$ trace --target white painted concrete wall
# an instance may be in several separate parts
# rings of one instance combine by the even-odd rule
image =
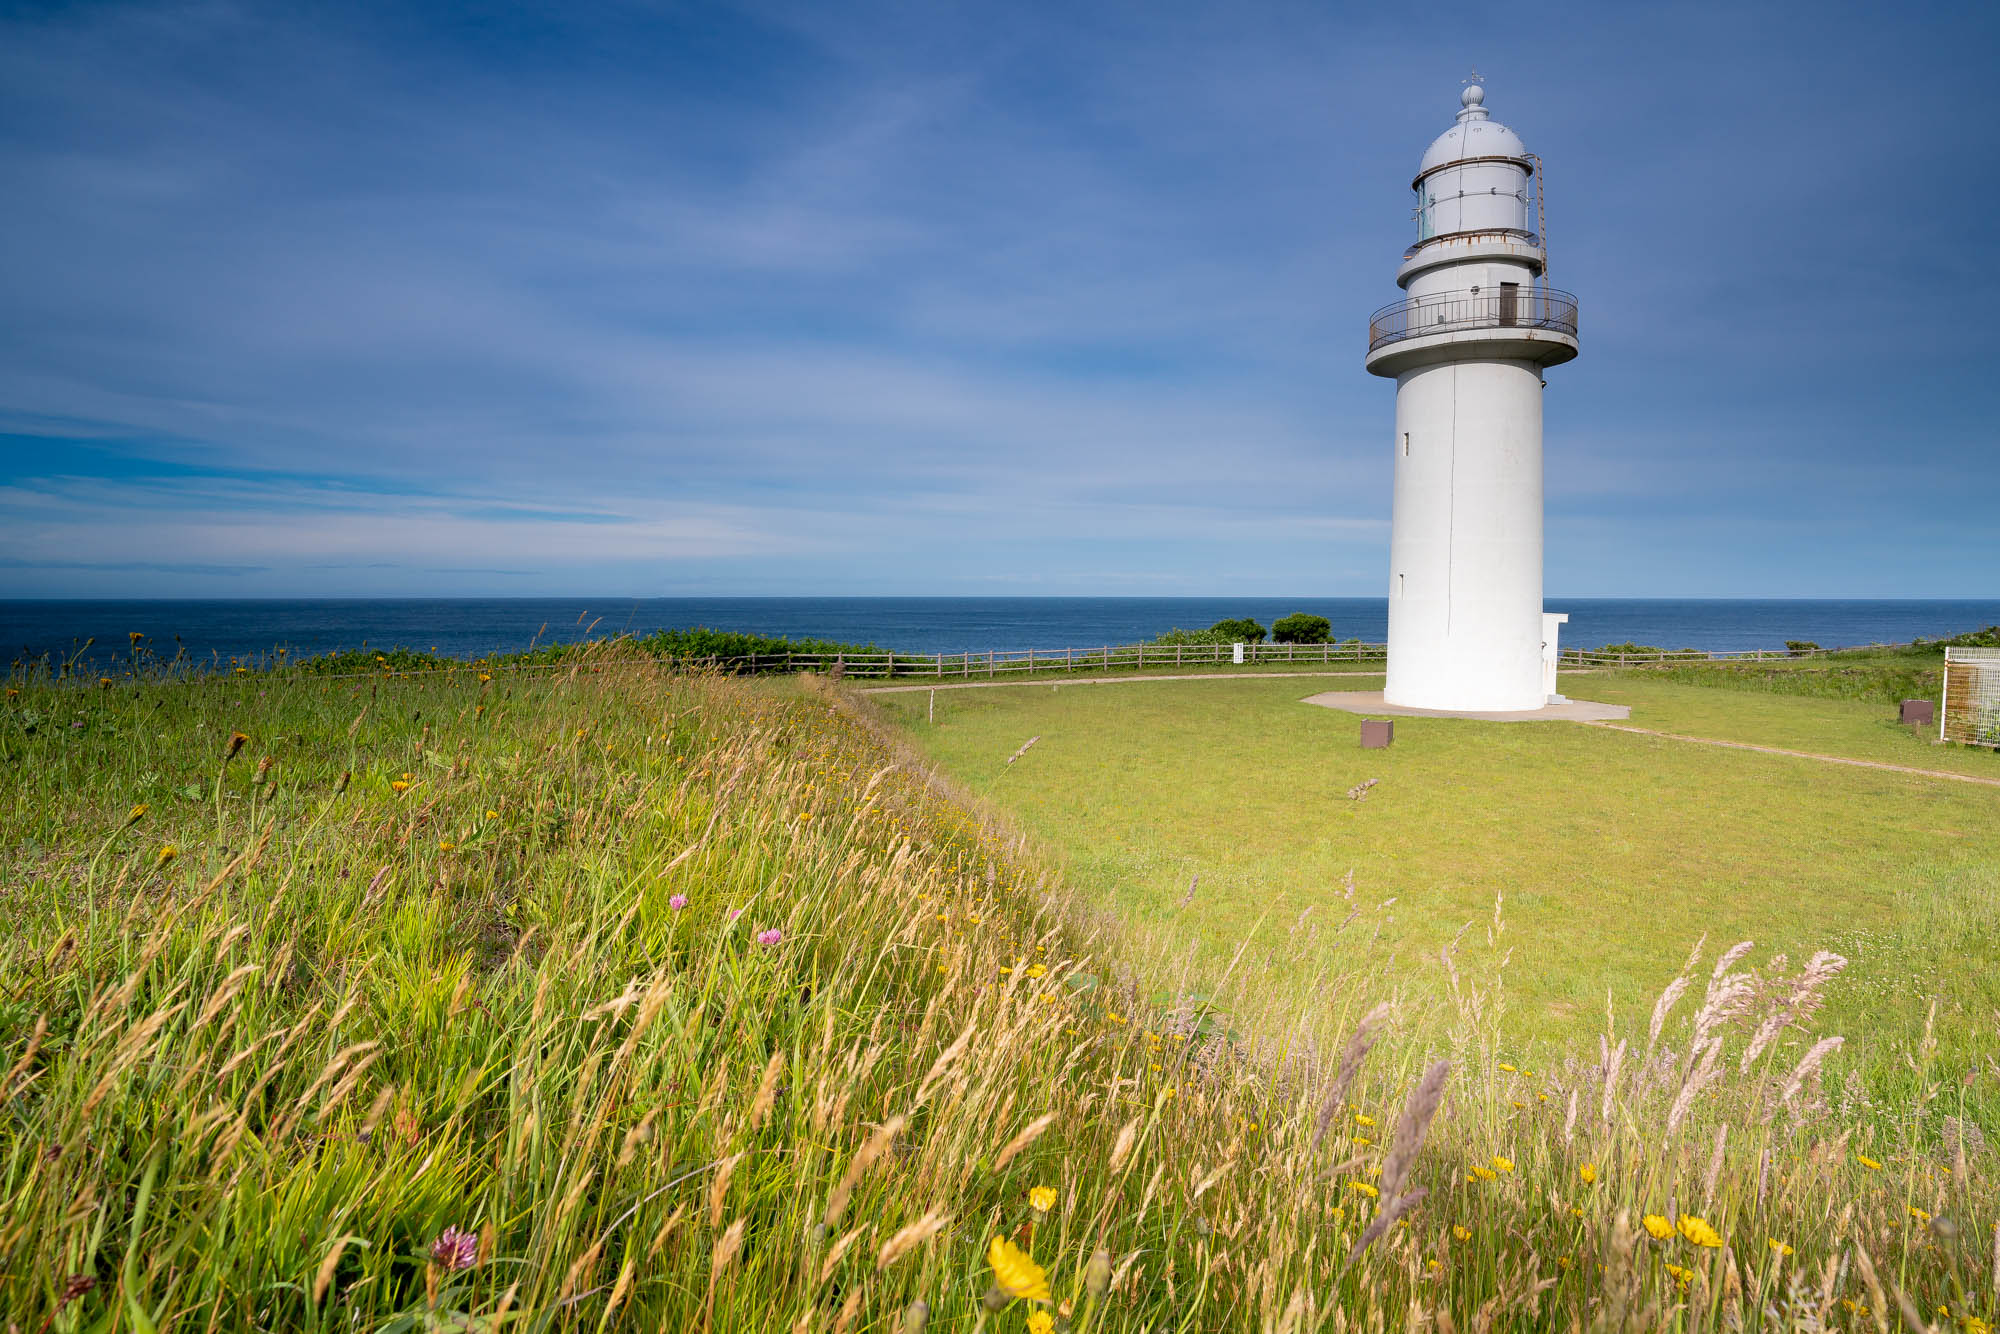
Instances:
[[[1559,687],[1560,627],[1568,621],[1568,614],[1544,612],[1542,617],[1543,631],[1542,656],[1542,686],[1548,703],[1564,702]]]
[[[1543,706],[1541,634],[1543,547],[1542,385],[1539,369],[1525,360],[1447,362],[1404,372],[1398,377],[1386,701],[1393,704],[1449,710],[1532,710]]]

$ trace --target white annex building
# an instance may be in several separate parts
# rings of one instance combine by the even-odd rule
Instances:
[[[1541,709],[1555,694],[1555,644],[1560,618],[1543,612],[1543,371],[1578,356],[1576,300],[1547,286],[1539,163],[1514,132],[1490,118],[1477,83],[1464,89],[1456,121],[1425,152],[1415,177],[1417,240],[1404,254],[1396,279],[1408,297],[1374,313],[1365,368],[1397,382],[1386,704],[1426,710],[1521,711]]]

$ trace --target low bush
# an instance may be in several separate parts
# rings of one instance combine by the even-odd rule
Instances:
[[[1271,628],[1271,638],[1275,643],[1320,644],[1331,642],[1332,625],[1328,618],[1301,612],[1296,612],[1275,621]]]
[[[1197,630],[1174,628],[1160,635],[1152,642],[1164,646],[1184,646],[1263,642],[1268,631],[1251,617],[1221,620],[1206,629]]]

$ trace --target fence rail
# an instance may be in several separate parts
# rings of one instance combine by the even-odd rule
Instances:
[[[746,675],[809,672],[866,680],[913,679],[992,679],[1052,672],[1170,669],[1235,665],[1235,644],[1166,645],[1147,643],[1059,649],[975,650],[951,653],[865,652],[843,653],[772,653],[700,658],[619,658],[617,664],[651,664]],[[1688,663],[1760,662],[1818,657],[1851,649],[1607,652],[1588,650],[1561,650],[1559,668],[1647,667]],[[1351,640],[1318,644],[1263,643],[1242,645],[1244,666],[1383,663],[1388,646]],[[579,658],[546,663],[450,662],[424,668],[393,667],[354,673],[300,673],[313,679],[375,679],[472,672],[563,671],[606,666]],[[249,668],[204,672],[191,665],[170,664],[184,669],[168,673],[190,680],[228,681]],[[81,684],[97,678],[93,672],[66,670],[51,673],[52,678]],[[1857,648],[1895,648],[1903,645],[1870,644]],[[285,666],[258,661],[257,670]]]

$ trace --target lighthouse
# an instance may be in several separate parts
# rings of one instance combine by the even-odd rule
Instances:
[[[1566,617],[1545,616],[1543,606],[1543,400],[1546,370],[1578,354],[1576,299],[1547,283],[1541,165],[1514,132],[1491,118],[1477,82],[1464,88],[1455,121],[1425,151],[1414,179],[1416,240],[1405,252],[1395,278],[1406,296],[1372,315],[1365,369],[1395,380],[1394,476],[1385,704],[1426,710],[1523,712],[1540,709],[1554,698],[1555,626]]]

